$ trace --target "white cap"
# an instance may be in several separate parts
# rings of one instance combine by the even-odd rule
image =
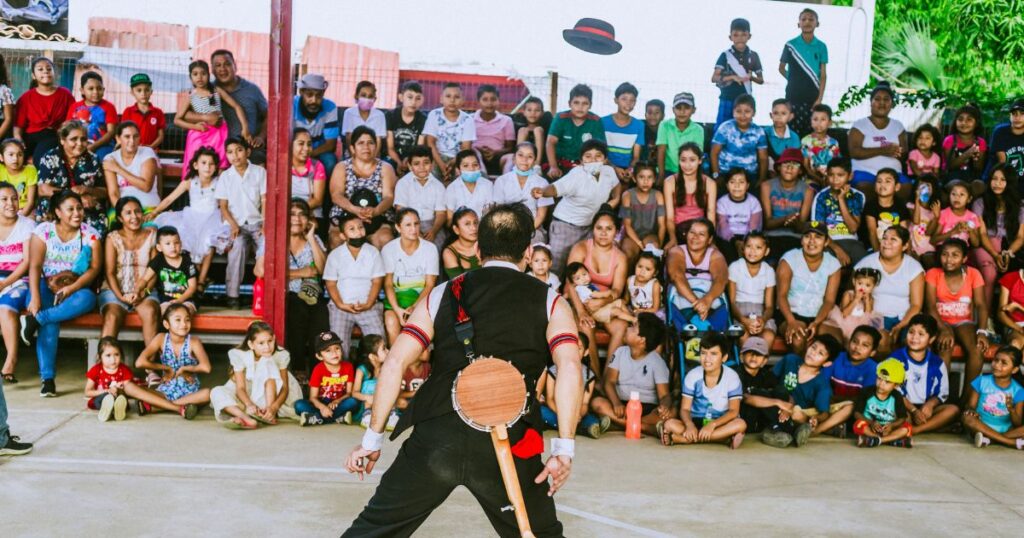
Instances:
[[[639,392],[637,391],[631,391],[630,396],[630,400],[639,400]]]

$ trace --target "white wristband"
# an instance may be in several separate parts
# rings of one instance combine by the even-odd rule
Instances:
[[[368,427],[363,436],[361,443],[361,447],[366,450],[375,451],[381,450],[385,435],[383,432],[379,433],[374,431]]]
[[[551,439],[550,451],[552,456],[566,456],[573,460],[574,457],[574,448],[575,444],[573,439],[555,438]]]

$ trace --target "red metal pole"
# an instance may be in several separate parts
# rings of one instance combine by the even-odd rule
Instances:
[[[265,267],[265,303],[264,318],[273,328],[280,343],[285,340],[285,305],[287,286],[287,252],[290,191],[290,142],[292,101],[293,97],[291,68],[292,0],[271,0],[271,17],[269,63],[269,77],[267,137],[267,161],[268,181],[264,228],[266,244]]]

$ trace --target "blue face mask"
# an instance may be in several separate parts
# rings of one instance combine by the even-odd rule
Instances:
[[[460,173],[462,178],[466,183],[476,183],[481,176],[482,175],[482,171],[464,171]]]
[[[514,169],[514,170],[517,176],[523,177],[527,177],[531,175],[534,171],[532,169],[526,170],[521,170],[517,168]]]

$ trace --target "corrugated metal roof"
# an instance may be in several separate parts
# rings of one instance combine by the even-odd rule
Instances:
[[[302,63],[307,66],[306,73],[317,73],[323,75],[329,82],[326,96],[340,106],[350,106],[354,104],[355,87],[359,81],[368,80],[374,83],[377,89],[378,106],[388,108],[395,100],[399,86],[399,56],[397,52],[375,49],[316,36],[309,36],[302,50]]]
[[[226,49],[231,51],[235,59],[237,74],[255,84],[265,91],[269,84],[269,68],[268,57],[270,49],[270,39],[268,33],[249,32],[205,27],[197,27],[195,33],[195,42],[192,55],[193,59],[203,59],[209,62],[211,53],[219,49]]]

